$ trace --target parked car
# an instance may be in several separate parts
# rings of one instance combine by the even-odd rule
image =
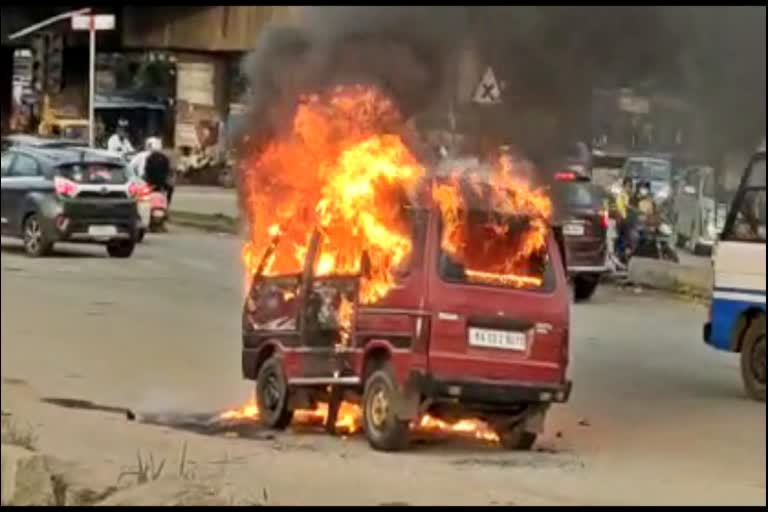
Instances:
[[[106,245],[108,253],[111,257],[126,258],[132,255],[137,239],[139,221],[134,193],[135,184],[127,176],[124,163],[117,159],[111,159],[80,148],[58,149],[44,149],[16,146],[2,153],[2,234],[23,239],[26,254],[35,258],[49,254],[57,242],[97,243]]]
[[[606,194],[601,187],[593,184],[587,179],[575,173],[564,172],[555,174],[555,182],[553,186],[553,197],[555,208],[554,224],[560,226],[564,237],[568,274],[574,287],[574,296],[577,301],[589,300],[595,292],[602,276],[610,271],[608,260],[608,244],[609,214]]]
[[[676,242],[679,247],[684,247],[696,254],[710,254],[715,243],[724,226],[728,207],[726,202],[718,201],[716,197],[724,195],[716,193],[714,169],[706,166],[701,166],[683,169],[674,199],[674,219]]]
[[[441,215],[436,207],[428,205],[411,210],[413,251],[409,266],[398,273],[398,283],[384,298],[369,306],[356,303],[360,276],[313,276],[314,258],[309,250],[302,275],[255,275],[243,309],[242,366],[245,378],[256,382],[256,397],[263,426],[282,430],[290,424],[294,410],[327,400],[337,390],[349,399],[360,399],[366,436],[373,449],[391,451],[406,447],[410,423],[424,413],[449,420],[469,414],[484,420],[496,428],[503,446],[510,449],[531,449],[551,405],[568,401],[572,387],[566,375],[569,359],[569,296],[567,279],[555,230],[547,235],[546,249],[542,255],[542,284],[519,288],[500,282],[485,285],[470,280],[464,268],[441,249]],[[345,299],[354,303],[349,346],[340,351],[335,348],[341,337],[340,325],[327,310],[338,310]]]
[[[50,149],[65,148],[83,146],[83,142],[79,140],[75,139],[44,137],[32,135],[20,134],[13,134],[2,138],[2,150],[4,151],[12,147],[26,147],[40,149]]]

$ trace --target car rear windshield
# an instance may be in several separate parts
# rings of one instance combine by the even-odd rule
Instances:
[[[668,181],[671,177],[671,167],[670,163],[662,160],[632,160],[627,163],[627,176],[631,178],[652,181]]]
[[[88,185],[119,185],[127,183],[128,177],[125,166],[112,163],[78,163],[58,167],[57,171],[57,175],[72,181],[76,183]]]
[[[551,263],[547,244],[539,251],[515,263],[515,272],[501,273],[492,271],[482,263],[498,263],[498,254],[493,254],[492,244],[485,242],[466,252],[471,261],[470,265],[463,263],[455,256],[441,248],[439,256],[438,267],[441,278],[447,282],[535,291],[551,291],[554,286],[554,274]],[[522,249],[525,245],[524,235],[531,219],[518,218],[509,223],[501,244],[496,246],[497,250],[500,246],[508,249],[505,255]],[[471,215],[467,233],[475,233],[469,236],[476,241],[483,238],[481,234],[495,231],[494,237],[499,237],[497,228],[493,228],[487,223],[489,212],[477,212]],[[441,222],[441,239],[444,227]],[[470,242],[466,245],[476,245]]]
[[[554,200],[556,207],[567,209],[599,209],[601,206],[601,198],[597,188],[593,184],[586,182],[570,181],[572,182],[557,182],[553,188],[554,194]]]

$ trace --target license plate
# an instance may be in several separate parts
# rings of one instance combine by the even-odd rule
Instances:
[[[518,351],[527,351],[528,337],[526,333],[509,331],[504,331],[485,329],[469,328],[469,345],[476,347],[502,349]]]
[[[155,218],[164,218],[165,216],[165,211],[163,210],[153,210],[152,213],[152,217]]]
[[[583,236],[585,231],[583,224],[566,224],[563,228],[563,234],[567,236]]]
[[[89,226],[89,235],[97,237],[104,237],[113,236],[117,234],[117,228],[114,226]]]

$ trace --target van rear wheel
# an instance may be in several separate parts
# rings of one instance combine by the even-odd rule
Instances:
[[[397,417],[395,405],[399,402],[397,385],[391,366],[387,364],[382,368],[374,372],[366,381],[363,399],[363,421],[365,433],[371,447],[380,451],[396,451],[404,449],[408,445],[409,427],[408,422]]]
[[[259,371],[257,379],[256,397],[260,421],[264,427],[277,430],[284,430],[290,425],[293,418],[293,412],[289,407],[289,388],[279,358],[273,357],[266,361]]]
[[[765,402],[766,398],[766,327],[765,316],[753,321],[748,330],[745,336],[741,356],[741,366],[743,379],[746,391],[750,397],[757,401]]]
[[[496,433],[498,433],[501,446],[507,450],[516,451],[528,451],[532,449],[538,437],[536,433],[526,431],[524,424],[519,424],[507,428],[501,429]]]

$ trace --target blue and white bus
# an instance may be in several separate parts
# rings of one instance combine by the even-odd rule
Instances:
[[[750,397],[764,403],[766,395],[766,179],[765,143],[752,158],[741,181],[739,189],[729,212],[723,232],[713,254],[714,274],[714,286],[710,310],[710,320],[705,327],[704,336],[707,343],[716,349],[741,354],[741,367],[745,387]]]

